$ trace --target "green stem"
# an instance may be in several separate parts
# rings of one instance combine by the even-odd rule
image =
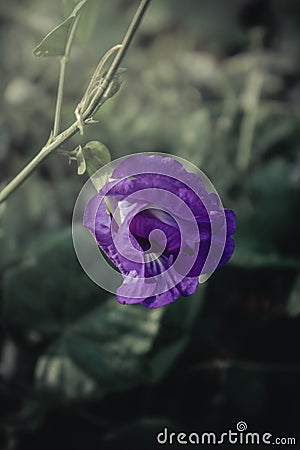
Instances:
[[[18,189],[21,185],[36,169],[52,152],[58,148],[68,139],[72,136],[78,131],[76,123],[73,123],[70,127],[60,134],[52,141],[44,146],[40,151],[25,167],[0,193],[0,204],[6,200],[14,191]]]
[[[56,104],[54,120],[53,133],[53,137],[56,137],[59,131],[61,114],[62,102],[63,98],[64,86],[65,80],[66,66],[70,56],[72,44],[74,39],[77,26],[80,18],[80,14],[78,14],[75,19],[74,23],[71,29],[67,42],[64,55],[60,61],[60,69],[58,87]]]
[[[118,52],[112,62],[103,81],[101,90],[99,88],[99,95],[95,102],[88,108],[84,115],[84,119],[85,119],[97,111],[98,107],[94,105],[100,105],[100,101],[104,96],[118,69],[130,45],[144,15],[149,4],[150,4],[151,0],[141,0],[140,4],[125,34]]]
[[[61,111],[63,96],[64,86],[66,67],[66,61],[67,63],[65,56],[61,58],[60,65],[60,69],[58,87],[56,104],[54,120],[53,131],[53,137],[57,136],[57,135],[59,131],[60,123]]]
[[[0,192],[0,203],[4,202],[11,194],[19,188],[22,184],[50,154],[62,145],[65,141],[78,132],[78,125],[76,121],[68,128],[57,136],[54,135],[50,140],[16,177]],[[100,94],[100,98],[104,95],[107,88],[110,84],[137,30],[148,5],[151,0],[141,0],[141,1],[136,13],[133,18],[122,42],[122,46],[116,56],[111,65],[105,78],[105,86]],[[84,122],[87,123],[90,118],[93,111],[89,111],[84,118]]]
[[[142,0],[133,18],[123,39],[122,44],[107,73],[106,78],[109,84],[112,80],[118,69],[126,53],[139,26],[142,19],[151,0]]]

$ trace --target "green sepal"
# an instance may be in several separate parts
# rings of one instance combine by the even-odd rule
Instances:
[[[109,163],[111,160],[111,156],[109,151],[105,145],[98,141],[89,141],[82,149],[82,153],[85,161],[86,167],[87,172],[90,177],[102,167]]]

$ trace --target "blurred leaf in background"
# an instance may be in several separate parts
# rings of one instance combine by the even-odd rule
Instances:
[[[248,423],[248,429],[292,437],[299,434],[299,356],[300,182],[300,108],[299,47],[300,19],[298,0],[283,2],[275,0],[179,1],[152,2],[138,35],[123,63],[127,69],[126,80],[119,93],[103,106],[96,116],[99,123],[86,128],[84,136],[75,135],[63,150],[71,150],[90,141],[99,141],[109,148],[113,159],[131,153],[145,151],[167,152],[188,159],[205,172],[219,191],[225,206],[235,210],[238,220],[235,255],[229,265],[217,273],[191,298],[184,298],[158,311],[123,307],[86,277],[77,261],[72,245],[70,226],[74,203],[87,175],[76,176],[77,166],[58,155],[51,157],[0,210],[0,324],[1,361],[0,366],[0,447],[6,450],[69,448],[113,449],[125,444],[133,448],[156,448],[155,436],[166,426],[179,431],[228,431],[242,418]],[[1,89],[3,100],[0,106],[0,151],[1,181],[12,177],[37,151],[47,139],[52,125],[58,73],[58,60],[33,57],[32,51],[41,39],[66,17],[76,5],[75,1],[27,0],[21,3],[2,0],[0,8]],[[102,54],[122,38],[137,2],[130,0],[88,0],[82,15],[68,68],[62,122],[65,127],[74,120],[73,113]]]

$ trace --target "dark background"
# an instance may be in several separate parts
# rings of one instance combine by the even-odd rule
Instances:
[[[69,149],[93,139],[100,139],[111,151],[113,158],[136,152],[153,151],[172,153],[192,161],[207,174],[219,192],[225,206],[235,210],[238,220],[235,254],[229,264],[217,273],[190,298],[183,298],[163,309],[151,311],[138,306],[122,308],[115,299],[92,283],[79,266],[73,248],[70,227],[75,200],[86,179],[76,174],[76,165],[60,155],[53,155],[0,209],[0,450],[18,450],[156,448],[156,435],[167,426],[170,431],[225,432],[242,420],[248,424],[248,431],[273,433],[274,437],[298,437],[300,430],[300,318],[300,191],[300,9],[299,0],[153,0],[138,35],[123,64],[127,69],[121,92],[105,104],[97,116],[99,123],[86,129],[84,137],[76,136],[64,146]],[[52,125],[58,73],[58,58],[35,58],[31,51],[47,33],[66,16],[61,0],[0,0],[0,66],[1,70],[0,147],[1,182],[11,178],[32,158],[47,139]],[[73,121],[73,112],[100,57],[111,46],[120,41],[138,2],[130,0],[90,0],[83,16],[67,73],[62,122],[65,127]]]

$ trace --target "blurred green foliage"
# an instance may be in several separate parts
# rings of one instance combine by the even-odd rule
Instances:
[[[296,0],[227,0],[186,0],[153,0],[138,35],[123,64],[128,69],[121,91],[101,108],[96,117],[99,123],[85,128],[84,136],[74,136],[64,149],[71,150],[89,141],[100,140],[110,149],[113,158],[139,151],[167,152],[186,158],[201,168],[212,180],[227,207],[235,210],[238,220],[235,254],[228,266],[219,271],[191,298],[184,298],[161,310],[151,311],[138,307],[124,308],[87,278],[78,263],[72,245],[70,226],[73,207],[86,175],[77,177],[75,163],[69,165],[61,155],[53,155],[0,209],[0,336],[1,352],[0,375],[0,449],[113,449],[126,445],[131,448],[155,449],[155,435],[166,426],[181,431],[225,431],[244,419],[252,431],[272,432],[277,435],[298,435],[300,356],[298,352],[300,299],[299,280],[300,258],[300,142],[299,13]],[[3,100],[0,106],[0,153],[1,181],[11,178],[39,149],[47,139],[52,125],[58,74],[58,60],[34,58],[32,51],[39,41],[71,12],[74,2],[26,0],[19,2],[3,0],[0,6],[1,91]],[[62,121],[65,127],[74,120],[74,111],[101,56],[110,47],[120,41],[136,5],[134,0],[88,0],[68,66]]]

